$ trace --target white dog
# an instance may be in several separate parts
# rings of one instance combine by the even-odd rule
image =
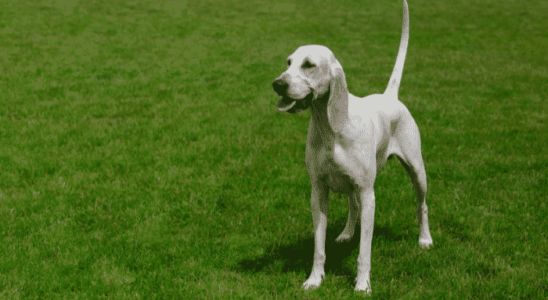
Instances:
[[[375,205],[374,186],[376,176],[391,155],[395,155],[409,174],[418,198],[417,215],[420,229],[419,246],[426,247],[433,245],[428,223],[428,211],[425,199],[427,188],[426,174],[422,158],[420,136],[418,128],[408,109],[398,99],[398,91],[406,54],[409,35],[409,17],[407,3],[403,0],[403,20],[401,41],[396,63],[387,88],[384,94],[376,94],[360,98],[349,93],[342,67],[329,49],[323,46],[313,45],[299,47],[287,60],[288,68],[273,83],[273,88],[280,97],[277,107],[280,112],[297,113],[309,107],[311,111],[306,148],[306,164],[311,184],[311,210],[313,221],[315,245],[313,268],[310,276],[303,286],[306,289],[319,287],[324,276],[326,226],[328,211],[328,190],[348,195],[349,211],[346,227],[335,241],[340,242],[348,241],[352,238],[357,220],[361,213],[361,231],[357,278],[355,290],[370,293],[371,243],[373,234]]]

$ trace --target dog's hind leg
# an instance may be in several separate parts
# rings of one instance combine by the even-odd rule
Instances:
[[[345,227],[343,231],[336,240],[338,243],[350,241],[353,237],[360,210],[359,198],[356,192],[352,192],[348,197],[349,210],[347,222]]]
[[[420,233],[419,236],[419,245],[424,248],[428,248],[434,244],[430,233],[428,219],[428,208],[426,204],[427,180],[424,164],[421,152],[420,135],[417,126],[414,121],[409,120],[406,124],[399,124],[404,126],[399,127],[395,135],[399,145],[399,151],[395,153],[398,159],[405,169],[410,177],[416,193],[417,199],[417,215]]]
[[[411,178],[411,180],[414,186],[417,198],[417,217],[420,231],[419,236],[419,245],[424,248],[428,248],[434,244],[430,233],[428,219],[428,208],[426,204],[426,195],[427,187],[426,174],[422,158],[419,160],[415,160],[407,161],[399,157],[398,158]]]

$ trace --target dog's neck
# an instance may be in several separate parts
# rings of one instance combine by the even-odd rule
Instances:
[[[348,92],[345,96],[336,98],[334,97],[330,99],[330,93],[327,94],[313,101],[310,108],[311,112],[311,117],[323,136],[327,138],[341,132],[345,124],[348,124]]]

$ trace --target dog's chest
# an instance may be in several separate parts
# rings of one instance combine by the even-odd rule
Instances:
[[[352,167],[341,147],[335,144],[329,147],[325,146],[321,149],[318,156],[318,160],[315,167],[317,168],[318,174],[323,181],[327,184],[332,191],[336,193],[349,194],[354,190],[354,179],[349,175],[353,172],[350,172]]]

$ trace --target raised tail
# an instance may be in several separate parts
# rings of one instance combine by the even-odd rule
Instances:
[[[402,32],[399,50],[394,68],[387,87],[384,94],[389,95],[393,95],[397,97],[402,76],[405,59],[408,45],[409,35],[409,17],[408,6],[406,0],[403,0],[403,13],[402,28]]]

